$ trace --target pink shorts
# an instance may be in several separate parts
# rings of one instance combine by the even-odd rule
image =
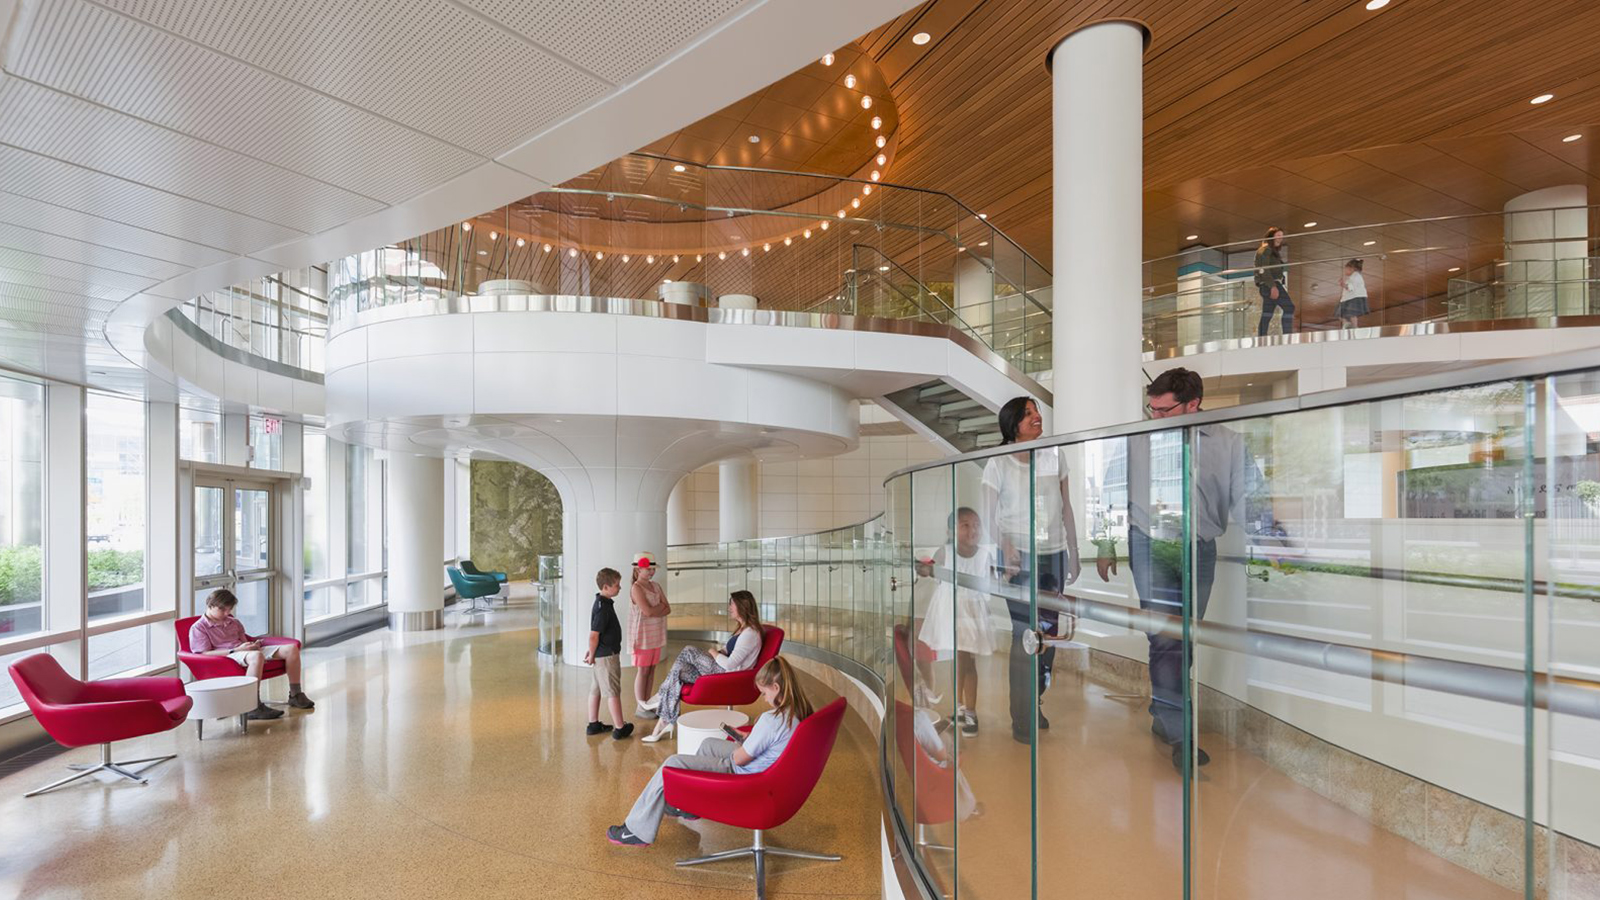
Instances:
[[[635,649],[632,653],[633,663],[635,667],[645,667],[655,665],[659,663],[661,659],[662,648],[653,648],[655,649],[643,650]]]

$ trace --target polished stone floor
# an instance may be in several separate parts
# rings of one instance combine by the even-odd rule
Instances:
[[[587,671],[542,665],[534,650],[532,610],[515,607],[482,623],[400,638],[383,630],[307,653],[306,687],[318,709],[252,725],[248,737],[214,722],[200,743],[192,726],[116,746],[118,759],[177,752],[180,758],[153,769],[149,786],[92,783],[25,800],[22,793],[57,777],[66,764],[96,760],[97,748],[78,748],[0,780],[0,898],[362,897],[746,898],[752,895],[752,866],[744,860],[680,870],[673,860],[748,844],[750,832],[706,822],[666,822],[653,848],[620,848],[604,841],[604,826],[617,823],[671,746],[584,736]],[[776,897],[877,897],[880,892],[880,831],[872,738],[850,716],[818,790],[796,818],[770,835],[774,843],[844,854],[839,864],[783,859],[769,863],[769,893]]]

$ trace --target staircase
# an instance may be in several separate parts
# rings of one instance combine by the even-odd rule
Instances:
[[[931,381],[888,394],[881,401],[886,407],[914,420],[959,453],[997,446],[1001,441],[997,415],[977,400],[969,397],[958,388],[941,379]]]

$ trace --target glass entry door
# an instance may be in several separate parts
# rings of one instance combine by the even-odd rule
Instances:
[[[195,613],[204,613],[206,597],[217,588],[229,588],[240,601],[235,613],[252,636],[269,633],[275,618],[273,606],[274,580],[278,574],[272,538],[276,521],[273,494],[270,484],[197,476],[194,492],[194,573]]]

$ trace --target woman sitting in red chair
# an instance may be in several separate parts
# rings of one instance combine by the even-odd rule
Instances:
[[[754,774],[765,770],[779,759],[798,724],[814,712],[788,662],[780,656],[769,661],[756,673],[755,680],[761,697],[773,708],[761,715],[742,742],[705,740],[695,755],[672,755],[659,768],[636,801],[623,824],[609,827],[606,835],[610,843],[627,846],[646,846],[654,841],[663,814],[688,819],[699,818],[665,804],[663,770],[670,768],[737,774]]]
[[[301,691],[301,668],[298,644],[264,644],[248,635],[243,625],[233,614],[239,600],[228,589],[217,589],[207,597],[205,614],[196,620],[189,631],[190,653],[210,655],[224,655],[245,667],[247,675],[260,680],[266,659],[282,659],[290,685],[289,705],[298,709],[314,709],[314,703]],[[265,705],[258,700],[257,708],[246,715],[252,719],[273,719],[283,715],[282,711]]]
[[[733,636],[726,648],[713,647],[709,652],[691,645],[681,651],[655,696],[641,704],[644,709],[654,711],[660,716],[653,733],[642,739],[648,743],[654,743],[672,735],[681,707],[680,697],[683,689],[701,676],[722,672],[746,671],[754,667],[761,651],[763,640],[763,630],[755,597],[750,591],[740,590],[731,593],[728,609],[729,616],[734,620]]]

